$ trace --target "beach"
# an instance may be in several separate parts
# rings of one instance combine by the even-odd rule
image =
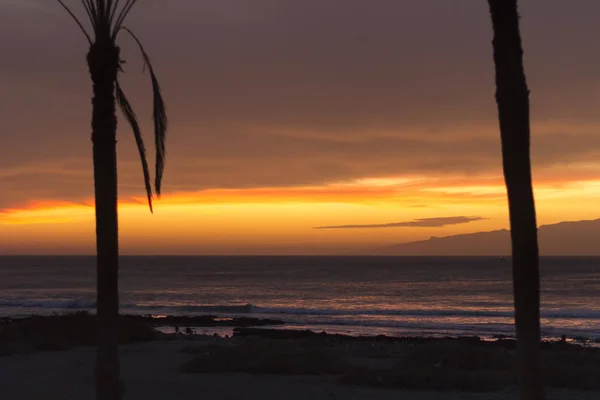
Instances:
[[[201,398],[220,399],[393,399],[510,399],[516,396],[516,371],[515,341],[511,338],[484,339],[474,336],[433,338],[428,337],[357,336],[300,330],[275,329],[269,326],[235,328],[233,336],[203,335],[190,333],[166,334],[159,331],[147,319],[123,316],[120,323],[120,344],[121,376],[126,386],[129,399]],[[0,327],[0,391],[2,399],[19,400],[39,399],[78,400],[94,398],[93,370],[95,361],[96,319],[92,313],[81,312],[71,314],[15,320],[4,320]],[[564,340],[542,342],[543,380],[550,393],[549,399],[592,399],[600,395],[600,350],[591,343],[583,345]]]
[[[191,339],[184,337],[173,339],[125,345],[120,347],[122,375],[127,388],[126,399],[154,400],[199,398],[231,400],[306,399],[406,399],[410,400],[499,399],[516,399],[516,391],[512,388],[496,392],[472,393],[451,391],[443,392],[422,390],[413,391],[356,386],[339,382],[339,378],[335,376],[261,375],[243,373],[187,374],[179,371],[180,366],[195,356],[182,349],[214,343],[215,338],[199,336]],[[94,347],[78,347],[66,351],[56,352],[45,351],[15,354],[0,358],[0,391],[3,399],[18,400],[44,399],[49,400],[85,400],[94,398],[93,373],[95,351]],[[599,392],[554,389],[548,391],[548,399],[583,400],[598,398]]]

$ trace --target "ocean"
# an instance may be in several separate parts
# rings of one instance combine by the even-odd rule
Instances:
[[[285,321],[284,327],[310,329],[332,333],[443,336],[479,335],[485,337],[514,334],[512,302],[511,262],[493,257],[300,257],[126,256],[121,258],[120,298],[122,314],[247,316],[273,318]],[[95,258],[84,256],[1,256],[0,261],[0,316],[20,316],[86,309],[93,310],[95,303]],[[600,339],[600,257],[542,257],[541,262],[542,290],[542,332],[544,337],[577,336]]]

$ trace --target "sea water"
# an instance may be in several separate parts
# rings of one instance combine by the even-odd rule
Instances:
[[[511,261],[493,257],[299,257],[127,256],[121,258],[120,287],[121,312],[127,314],[248,316],[280,319],[286,322],[283,327],[352,334],[423,335],[475,335],[486,336],[514,334],[511,271]],[[0,260],[0,316],[19,316],[86,309],[93,310],[95,306],[95,258],[86,256],[2,256]],[[561,335],[600,338],[600,257],[542,257],[540,264],[542,289],[542,332],[545,337],[557,337]]]

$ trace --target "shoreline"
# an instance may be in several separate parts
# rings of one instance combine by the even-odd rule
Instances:
[[[516,339],[515,335],[499,334],[487,335],[467,334],[454,334],[442,331],[425,334],[403,334],[399,335],[377,334],[361,334],[353,333],[347,329],[330,329],[326,326],[311,326],[290,324],[280,319],[239,316],[202,315],[196,316],[168,315],[146,315],[120,314],[123,320],[148,326],[159,334],[169,336],[216,336],[225,338],[247,336],[261,336],[267,338],[304,338],[316,336],[337,338],[341,340],[380,341],[422,341],[442,339],[471,340],[477,340],[489,342],[500,341],[512,341]],[[0,317],[0,329],[27,321],[48,320],[73,315],[83,315],[94,318],[95,314],[87,311],[74,311],[57,313],[46,315],[33,314],[28,316],[10,317]],[[590,347],[600,347],[600,338],[591,338],[583,336],[575,336],[562,335],[558,336],[542,336],[542,343],[554,343],[559,342],[580,345]]]

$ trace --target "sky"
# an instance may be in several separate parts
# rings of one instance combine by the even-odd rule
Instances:
[[[126,24],[143,42],[161,82],[170,118],[163,192],[152,215],[145,204],[142,173],[132,133],[122,118],[118,129],[120,241],[122,254],[343,254],[384,245],[508,227],[506,194],[502,176],[491,44],[492,34],[487,2],[434,0],[144,0],[136,6]],[[0,254],[92,254],[94,250],[93,188],[90,139],[91,89],[85,58],[87,41],[55,0],[0,0],[0,233]],[[539,224],[600,218],[600,51],[598,47],[600,3],[596,0],[556,0],[520,0],[526,73],[531,93],[533,171]],[[152,145],[150,82],[137,48],[129,37],[118,38],[126,64],[120,82],[141,119],[148,148]],[[83,18],[80,1],[65,0]]]

